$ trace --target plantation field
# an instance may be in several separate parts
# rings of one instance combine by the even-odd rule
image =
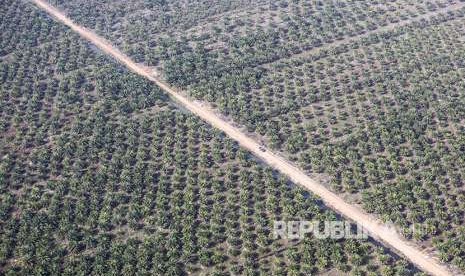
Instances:
[[[0,275],[225,275],[297,275],[320,274],[385,275],[412,275],[418,272],[411,264],[371,241],[318,239],[310,236],[301,241],[274,240],[271,232],[273,220],[341,220],[336,214],[325,207],[319,200],[260,162],[230,139],[171,102],[158,87],[117,64],[65,27],[55,22],[29,2],[8,0],[0,5],[0,108]],[[197,5],[200,14],[191,22],[198,22],[221,13],[233,12],[248,2],[226,2],[210,11]],[[189,2],[181,6],[189,9]]]
[[[379,216],[383,221],[395,223],[406,237],[426,248],[434,249],[441,260],[465,271],[464,209],[465,149],[464,104],[465,2],[456,0],[415,1],[405,0],[379,1],[284,1],[262,2],[234,1],[210,3],[206,1],[132,1],[130,5],[105,1],[74,1],[58,1],[59,6],[73,19],[105,37],[137,61],[153,67],[171,84],[181,88],[192,97],[205,101],[259,138],[346,199]]]

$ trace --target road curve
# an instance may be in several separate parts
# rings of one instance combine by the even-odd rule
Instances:
[[[145,67],[137,64],[104,39],[87,29],[76,24],[63,13],[43,0],[30,0],[40,8],[95,45],[134,72],[148,79],[156,84],[184,107],[214,127],[222,131],[258,157],[281,173],[287,176],[294,182],[304,187],[321,198],[325,204],[346,218],[363,226],[373,238],[381,242],[395,251],[403,255],[419,268],[433,275],[454,275],[446,266],[441,264],[435,259],[422,252],[418,247],[402,238],[397,232],[382,223],[373,216],[346,202],[336,194],[332,192],[308,176],[297,167],[268,149],[261,150],[258,142],[248,136],[239,129],[223,119],[212,110],[197,102],[190,100],[161,80],[157,78]]]

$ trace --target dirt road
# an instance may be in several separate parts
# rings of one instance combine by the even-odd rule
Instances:
[[[321,198],[327,205],[345,217],[361,225],[369,231],[370,235],[395,251],[403,255],[425,272],[435,275],[453,275],[450,271],[436,260],[427,255],[414,245],[405,240],[392,229],[386,226],[372,216],[360,209],[347,203],[341,198],[318,183],[304,173],[294,165],[285,160],[268,149],[260,149],[260,144],[256,141],[245,134],[228,122],[220,118],[217,114],[200,103],[191,100],[179,93],[164,82],[153,76],[151,72],[145,67],[137,64],[105,40],[94,33],[74,23],[62,13],[58,10],[42,0],[31,0],[36,5],[63,23],[98,47],[103,51],[114,58],[134,72],[154,82],[174,99],[186,108],[214,127],[222,131],[235,140],[243,147],[283,174],[288,176],[292,181],[304,187]]]

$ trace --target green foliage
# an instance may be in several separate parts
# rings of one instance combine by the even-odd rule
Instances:
[[[0,7],[0,157],[0,265],[2,273],[32,275],[150,274],[161,275],[209,274],[216,275],[292,275],[325,273],[334,269],[350,275],[411,275],[416,269],[372,243],[352,240],[319,240],[309,237],[298,243],[272,239],[270,231],[273,219],[333,219],[335,214],[321,206],[320,202],[254,159],[249,153],[196,118],[176,108],[157,87],[114,64],[61,25],[54,23],[27,3],[10,0]],[[447,7],[446,1],[244,1],[111,1],[54,1],[78,22],[97,30],[138,61],[160,68],[169,82],[188,89],[192,96],[214,103],[220,110],[263,137],[265,141],[310,172],[330,175],[332,187],[343,193],[359,193],[367,211],[378,213],[406,228],[413,223],[426,223],[427,233],[409,233],[418,240],[433,238],[443,260],[463,268],[463,155],[464,147],[463,108],[463,9],[386,31],[382,27],[416,18],[421,14]]]
[[[163,9],[152,7],[147,17],[160,13],[176,17],[170,24],[151,24],[139,18],[130,25],[119,24],[110,31],[90,21],[102,16],[88,16],[75,7],[80,0],[61,5],[77,18],[87,18],[86,24],[110,38],[136,59],[158,67],[167,81],[188,91],[191,96],[208,102],[264,140],[266,144],[329,184],[331,188],[359,201],[367,211],[377,214],[387,222],[394,222],[406,237],[428,245],[433,244],[443,260],[463,268],[464,242],[459,238],[464,222],[463,180],[465,175],[464,143],[465,139],[464,80],[465,74],[463,28],[465,8],[455,1],[414,1],[406,0],[382,1],[280,1],[249,3],[234,0],[229,7],[222,2],[209,5],[210,17],[205,17],[204,11],[194,12],[181,19],[172,14],[169,8],[177,5],[169,2]],[[117,23],[132,17],[133,11],[118,16],[114,10],[106,9]],[[143,1],[135,1],[134,10],[142,10]],[[394,268],[387,268],[385,274],[397,273]],[[241,4],[244,10],[234,7]],[[188,28],[184,22],[192,23]],[[187,7],[180,9],[182,14]]]

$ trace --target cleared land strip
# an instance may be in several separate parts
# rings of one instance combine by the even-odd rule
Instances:
[[[276,63],[284,59],[292,59],[302,57],[316,53],[321,50],[335,47],[357,41],[358,40],[369,37],[370,35],[379,34],[391,31],[397,28],[401,27],[406,26],[415,22],[419,22],[423,19],[427,19],[430,17],[437,15],[444,14],[448,12],[459,10],[465,7],[465,2],[459,2],[450,5],[446,7],[438,9],[434,11],[428,12],[414,18],[400,21],[395,23],[388,24],[388,25],[365,32],[365,33],[350,37],[343,38],[330,43],[327,43],[321,46],[315,47],[308,50],[285,57],[277,59],[267,63],[264,63],[257,65],[267,68]]]
[[[42,0],[32,0],[37,6],[45,11],[111,56],[134,72],[148,79],[156,84],[172,97],[176,101],[214,127],[222,131],[265,162],[288,177],[294,182],[304,187],[321,198],[325,204],[347,218],[363,226],[373,238],[381,242],[407,258],[421,269],[433,275],[454,275],[451,271],[437,260],[429,256],[416,246],[403,238],[395,231],[359,208],[347,203],[337,195],[318,183],[286,160],[267,149],[261,150],[258,142],[248,136],[239,129],[223,119],[212,110],[197,102],[192,101],[162,81],[152,75],[151,71],[145,67],[137,64],[109,43],[94,33],[74,23],[57,9]]]

